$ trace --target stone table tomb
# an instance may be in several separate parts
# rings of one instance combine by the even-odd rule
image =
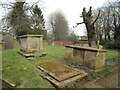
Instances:
[[[69,46],[64,46],[66,47],[65,58],[66,60],[70,61],[71,59],[72,62],[76,62],[77,60],[78,63],[83,65],[87,67],[96,71],[102,70],[104,68],[105,64],[105,52],[107,52],[107,50],[98,49],[87,47],[83,47],[79,46],[67,45]]]
[[[20,36],[20,44],[21,48],[19,53],[25,56],[26,57],[39,57],[47,55],[43,52],[43,35],[22,35],[24,36]]]

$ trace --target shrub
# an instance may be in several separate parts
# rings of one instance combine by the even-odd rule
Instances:
[[[104,48],[109,49],[120,49],[120,40],[113,40],[111,41],[110,41],[104,44]]]
[[[71,33],[68,38],[68,41],[78,41],[78,38],[75,33]]]

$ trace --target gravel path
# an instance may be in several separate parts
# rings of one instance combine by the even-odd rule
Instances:
[[[85,85],[84,88],[118,88],[118,69],[113,71],[114,71],[104,76],[105,76],[98,80],[97,81],[90,82]],[[119,70],[119,73],[120,73],[120,70]],[[119,68],[120,69],[120,68]]]

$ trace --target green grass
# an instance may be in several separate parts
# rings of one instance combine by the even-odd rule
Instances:
[[[2,53],[2,75],[5,80],[7,80],[12,83],[16,85],[16,87],[21,87],[32,88],[30,87],[35,88],[48,88],[53,86],[46,80],[39,76],[40,70],[36,68],[36,63],[39,63],[40,61],[47,60],[52,60],[58,62],[60,62],[60,58],[61,60],[64,56],[64,53],[63,53],[65,50],[65,48],[61,46],[49,46],[43,51],[47,52],[47,57],[42,58],[34,60],[28,60],[26,59],[18,53],[18,52],[20,48],[18,47],[16,47],[12,50],[4,50]]]
[[[7,80],[12,83],[16,85],[16,87],[27,88],[52,88],[53,86],[46,80],[39,76],[40,70],[36,67],[36,63],[38,63],[45,60],[50,60],[61,63],[61,61],[64,57],[65,53],[65,47],[63,46],[53,46],[49,45],[48,47],[43,50],[47,53],[47,57],[37,59],[33,60],[28,60],[26,59],[18,53],[18,52],[20,48],[21,47],[17,46],[12,50],[13,49],[9,50],[3,50],[2,55],[2,77],[6,80]],[[112,61],[116,60],[116,59],[118,56],[118,52],[116,51],[108,51],[106,54],[106,60],[110,60]],[[80,87],[80,84],[76,84],[78,85],[74,87]],[[94,78],[96,78],[95,76]]]

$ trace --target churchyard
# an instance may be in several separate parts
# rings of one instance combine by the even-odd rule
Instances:
[[[56,9],[56,11],[48,14],[43,11],[49,12],[43,9],[41,4],[42,4],[41,0],[37,2],[31,4],[26,2],[26,0],[18,0],[14,2],[10,2],[6,3],[2,2],[1,7],[5,12],[1,19],[0,44],[0,51],[2,58],[0,71],[2,71],[2,75],[0,78],[1,83],[0,88],[60,88],[118,88],[119,86],[118,79],[118,75],[120,63],[119,64],[120,56],[120,34],[119,13],[118,6],[120,6],[118,0],[114,1],[107,2],[98,8],[93,9],[94,5],[90,5],[88,11],[87,8],[89,6],[83,6],[80,8],[70,9],[71,5],[70,6],[66,12],[70,10],[77,11],[78,14],[77,9],[82,10],[79,12],[79,16],[73,15],[74,11],[69,14],[72,21],[67,22],[68,17],[62,11],[62,9]],[[84,27],[76,28],[82,24],[86,25]],[[82,18],[76,22],[77,17]],[[82,30],[85,33],[82,37]],[[77,4],[71,3],[75,6]],[[51,5],[56,7],[57,5]],[[79,32],[77,30],[78,28]]]
[[[85,84],[98,78],[99,78],[105,74],[109,72],[115,68],[119,66],[118,59],[118,51],[112,50],[108,50],[105,55],[105,65],[104,69],[98,72],[94,72],[96,71],[89,68],[88,68],[81,64],[76,62],[76,60],[65,60],[65,53],[66,49],[64,46],[48,45],[48,47],[44,48],[43,47],[43,51],[47,53],[47,56],[45,57],[38,57],[32,60],[30,58],[30,60],[24,57],[18,53],[21,47],[18,43],[15,47],[14,45],[14,49],[7,49],[2,51],[2,75],[3,79],[10,83],[16,85],[13,87],[20,88],[55,88],[53,83],[52,85],[47,78],[46,80],[44,76],[44,78],[40,75],[41,73],[45,75],[46,73],[49,74],[49,72],[43,72],[39,69],[37,67],[38,64],[45,61],[51,61],[56,62],[62,65],[68,66],[71,68],[75,69],[79,71],[83,71],[87,73],[87,77],[84,78],[79,80],[79,79],[74,83],[71,85],[67,85],[67,88],[80,88],[84,86]],[[53,70],[51,65],[50,67],[49,65],[49,69],[51,66],[51,68],[54,72],[55,69],[57,71],[58,69],[53,68]],[[73,76],[75,74],[76,72],[73,72]],[[61,79],[65,77],[61,77],[60,81]],[[60,68],[61,71],[60,65],[59,67],[57,67]],[[72,73],[68,71],[70,70],[67,71],[70,73]],[[48,63],[47,63],[48,65],[50,64]],[[66,74],[64,73],[63,73],[64,75]]]

